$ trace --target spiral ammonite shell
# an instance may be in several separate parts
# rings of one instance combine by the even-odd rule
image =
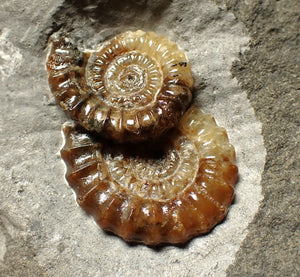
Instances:
[[[190,66],[185,55],[174,42],[169,41],[166,37],[157,35],[152,32],[139,31],[133,32],[129,31],[115,37],[104,43],[96,51],[79,51],[70,40],[62,36],[51,37],[52,47],[47,60],[48,79],[51,90],[59,104],[66,112],[82,126],[88,130],[97,132],[108,138],[112,138],[120,142],[126,141],[135,142],[160,136],[170,128],[174,127],[190,103],[193,80]]]
[[[65,125],[63,129],[66,141],[61,154],[67,166],[66,178],[70,185],[76,192],[78,204],[88,213],[92,215],[101,227],[105,230],[113,232],[127,241],[141,242],[148,245],[155,245],[163,243],[182,243],[194,236],[208,232],[226,216],[230,205],[234,197],[234,187],[237,180],[238,172],[235,163],[235,152],[233,146],[229,143],[225,129],[217,126],[212,116],[201,112],[197,107],[192,106],[179,121],[179,125],[162,141],[152,145],[117,145],[94,136],[73,125]]]

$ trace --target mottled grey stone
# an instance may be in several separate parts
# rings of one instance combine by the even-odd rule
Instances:
[[[240,56],[240,60],[233,64],[232,73],[247,92],[248,97],[255,110],[257,116],[263,124],[262,132],[267,152],[267,156],[265,168],[262,178],[262,183],[264,198],[259,212],[250,226],[248,235],[237,255],[236,262],[228,269],[228,276],[299,276],[300,270],[299,250],[300,244],[300,231],[299,227],[300,217],[300,188],[299,184],[300,176],[300,84],[300,63],[299,38],[300,22],[299,18],[300,10],[299,1],[294,0],[280,1],[270,0],[268,1],[228,1],[228,6],[246,26],[250,33],[251,39],[250,49]]]
[[[226,267],[228,276],[297,276],[299,272],[299,198],[299,92],[300,88],[299,75],[299,5],[296,0],[278,1],[197,1],[169,0],[161,1],[133,0],[121,1],[117,0],[93,1],[60,0],[46,1],[3,0],[0,5],[0,97],[2,105],[0,111],[0,276],[159,276],[225,276]],[[193,240],[182,248],[168,246],[157,250],[140,245],[128,245],[119,238],[104,233],[77,205],[73,193],[64,180],[64,168],[59,155],[62,142],[60,130],[67,117],[56,105],[48,88],[45,69],[46,48],[49,35],[56,31],[65,32],[77,41],[80,47],[93,48],[96,43],[125,30],[138,28],[162,33],[178,43],[186,52],[191,62],[195,79],[195,100],[205,112],[213,113],[219,124],[228,130],[230,138],[237,150],[241,178],[237,188],[237,198],[226,220],[208,235]],[[267,153],[266,161],[261,184],[259,180],[265,156],[260,134],[261,128]],[[255,118],[244,91],[245,91],[259,121]],[[261,199],[260,208],[253,222],[247,227],[257,210]],[[248,49],[248,31],[251,37]]]

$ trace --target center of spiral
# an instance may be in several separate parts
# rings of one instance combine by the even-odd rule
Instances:
[[[155,95],[160,91],[163,79],[160,65],[151,57],[146,54],[136,51],[130,51],[119,55],[118,55],[109,61],[104,59],[106,57],[98,56],[91,66],[88,74],[91,86],[97,93],[102,95],[104,102],[115,107],[119,106],[121,108],[139,108],[151,103],[155,99]]]
[[[118,83],[117,81],[114,88],[118,91],[117,92],[124,91],[124,93],[131,93],[133,92],[142,90],[145,86],[147,82],[147,75],[145,71],[140,66],[133,64],[124,67],[118,76]],[[116,91],[111,91],[115,92],[116,94]]]

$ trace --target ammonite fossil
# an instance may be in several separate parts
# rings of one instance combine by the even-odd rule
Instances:
[[[152,32],[139,31],[133,32],[129,31],[119,35],[102,44],[94,51],[89,50],[83,51],[78,50],[69,39],[62,36],[53,36],[51,40],[52,46],[47,61],[48,80],[51,90],[60,106],[75,120],[86,129],[100,133],[104,136],[122,142],[126,141],[135,142],[147,139],[159,137],[169,129],[174,127],[191,101],[191,92],[193,85],[193,80],[190,66],[185,55],[174,42],[169,41],[166,37],[159,36]]]
[[[217,126],[212,116],[201,112],[197,107],[192,106],[181,118],[177,127],[161,140],[155,144],[120,145],[104,140],[73,125],[66,125],[62,128],[65,135],[65,144],[61,152],[67,167],[66,179],[75,191],[79,205],[89,214],[91,214],[103,229],[114,233],[126,240],[140,242],[150,245],[155,245],[163,243],[181,244],[194,236],[208,232],[226,216],[230,205],[234,197],[234,188],[238,174],[235,162],[235,152],[233,146],[229,144],[226,130]]]

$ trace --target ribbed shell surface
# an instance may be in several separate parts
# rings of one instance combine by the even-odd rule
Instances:
[[[185,55],[174,42],[169,41],[166,37],[158,35],[152,32],[139,31],[133,32],[129,31],[116,36],[100,45],[97,50],[78,50],[71,40],[61,35],[51,37],[51,48],[47,61],[48,80],[52,92],[60,106],[75,120],[87,130],[99,132],[102,136],[121,142],[137,142],[159,137],[171,128],[175,126],[190,103],[192,96],[193,79],[190,66]]]
[[[73,125],[64,125],[63,130],[65,137],[65,144],[61,152],[67,167],[66,178],[70,185],[76,192],[78,203],[87,213],[92,215],[100,226],[105,230],[113,232],[127,241],[140,242],[149,245],[155,245],[163,243],[182,243],[195,236],[208,232],[226,216],[234,196],[234,188],[238,175],[238,171],[235,162],[235,152],[233,146],[229,144],[226,132],[223,128],[217,126],[212,115],[204,114],[196,107],[192,106],[180,120],[178,126],[163,139],[155,143],[131,145],[120,145],[111,143],[91,134],[87,133],[80,128]]]

